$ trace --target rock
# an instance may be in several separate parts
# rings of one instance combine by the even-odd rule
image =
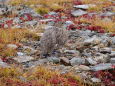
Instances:
[[[95,78],[91,78],[91,81],[95,83],[97,83],[101,82],[101,80],[97,78],[93,77]]]
[[[110,61],[110,56],[105,54],[99,54],[99,56],[95,56],[94,60],[98,62],[99,63],[105,63]]]
[[[25,22],[25,24],[32,26],[32,27],[36,25],[37,23],[37,21],[27,21],[29,22]]]
[[[84,45],[88,45],[95,44],[99,44],[101,41],[101,39],[95,36],[92,36],[94,37],[84,40]]]
[[[15,25],[11,28],[18,29],[22,28],[22,26],[20,25]]]
[[[52,15],[57,15],[57,13],[55,12],[50,12],[47,14]]]
[[[13,23],[16,24],[21,22],[19,17],[15,17],[13,20]]]
[[[8,44],[7,46],[8,48],[17,49],[19,47],[17,45],[13,44]]]
[[[115,48],[115,37],[112,37],[111,39],[112,43],[114,46]]]
[[[73,50],[65,50],[64,53],[73,54],[80,54],[79,51]]]
[[[44,19],[39,21],[42,22],[46,23],[54,20],[52,19]]]
[[[66,21],[65,24],[67,26],[74,24],[73,21]]]
[[[111,51],[110,57],[113,58],[111,57],[115,57],[115,51]]]
[[[30,67],[33,68],[39,65],[43,65],[47,63],[48,61],[48,59],[44,58],[45,59],[40,59],[36,61],[31,61],[23,64],[24,67],[26,68]]]
[[[7,63],[3,62],[0,58],[0,67],[7,68],[5,67],[10,67]]]
[[[61,57],[60,60],[61,63],[65,65],[70,65],[70,63],[69,59],[65,57]]]
[[[85,71],[89,71],[90,69],[90,67],[84,65],[80,65],[79,68],[81,70]]]
[[[100,52],[105,54],[106,53],[111,53],[111,50],[113,49],[106,47],[108,48],[102,48],[99,50]]]
[[[27,62],[33,60],[34,58],[30,56],[18,56],[14,58],[13,59],[20,63]]]
[[[78,58],[75,57],[71,59],[70,62],[72,66],[78,65],[85,64],[85,59],[79,58]]]
[[[104,12],[106,13],[101,13],[100,16],[104,16],[108,17],[115,16],[115,12]]]
[[[87,62],[92,65],[96,65],[97,63],[95,60],[89,57],[89,58],[86,59]]]
[[[18,52],[17,51],[17,55],[20,56],[24,56],[25,54],[26,53]]]
[[[4,28],[8,28],[8,25],[6,24],[4,24]]]
[[[85,9],[86,10],[90,8],[91,7],[95,7],[97,5],[89,4],[86,4],[82,5],[77,5],[73,6],[74,8],[81,9]]]
[[[114,66],[110,63],[102,63],[95,66],[92,66],[91,69],[92,71],[96,71],[105,70],[112,69],[112,66]]]
[[[115,58],[111,58],[110,61],[110,63],[114,63],[115,65]]]
[[[76,17],[79,16],[83,16],[81,15],[87,14],[87,12],[82,10],[75,10],[77,11],[73,11],[71,14]]]
[[[49,62],[58,63],[60,62],[60,58],[54,57],[48,57],[48,60]]]

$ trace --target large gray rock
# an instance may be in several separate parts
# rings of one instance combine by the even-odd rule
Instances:
[[[72,66],[78,65],[85,64],[85,59],[79,58],[78,58],[75,57],[71,59],[70,62]]]
[[[96,71],[105,70],[112,69],[112,64],[110,63],[102,63],[95,66],[92,66],[91,69],[92,71]]]
[[[87,12],[82,10],[75,10],[77,11],[73,11],[71,14],[76,17],[79,16],[83,16],[81,15],[87,14]]]

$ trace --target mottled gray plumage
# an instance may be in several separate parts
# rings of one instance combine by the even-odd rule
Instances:
[[[66,42],[68,38],[68,31],[67,30],[63,28],[57,27],[53,26],[55,27],[52,27],[46,30],[40,40],[40,42],[42,54],[50,54],[54,51],[52,50],[58,49],[63,47]]]

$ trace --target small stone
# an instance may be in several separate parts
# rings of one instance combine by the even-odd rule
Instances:
[[[17,55],[20,56],[26,55],[25,54],[21,52],[17,52]]]
[[[30,56],[18,56],[14,58],[13,59],[20,63],[27,62],[33,60],[34,58]]]
[[[83,5],[75,5],[74,8],[81,9],[85,9],[85,10],[90,8],[91,7],[95,7],[97,5],[89,4],[85,4]]]
[[[66,21],[65,24],[67,26],[74,24],[72,21]]]
[[[82,10],[75,10],[77,11],[73,11],[71,14],[76,17],[77,16],[81,16],[85,14],[87,14],[87,12]]]
[[[95,83],[97,83],[101,82],[101,80],[97,78],[93,77],[95,78],[91,78],[91,81]]]
[[[115,51],[112,51],[110,55],[111,58],[115,57]]]
[[[48,57],[48,60],[49,62],[58,63],[60,62],[60,58],[54,57]]]
[[[19,47],[17,45],[13,44],[8,44],[7,46],[8,48],[17,49]]]
[[[78,58],[75,57],[71,59],[70,62],[72,66],[78,65],[85,64],[85,59],[79,58]]]
[[[115,58],[111,58],[110,61],[110,63],[114,63],[115,65]]]

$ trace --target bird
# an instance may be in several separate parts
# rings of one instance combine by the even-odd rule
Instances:
[[[45,32],[44,32],[42,37],[40,39],[41,55],[41,56],[45,56],[46,57],[52,54],[53,51],[60,49],[63,47],[68,39],[68,32],[66,28],[60,27],[63,25],[60,23],[56,23],[55,25],[45,30]]]

